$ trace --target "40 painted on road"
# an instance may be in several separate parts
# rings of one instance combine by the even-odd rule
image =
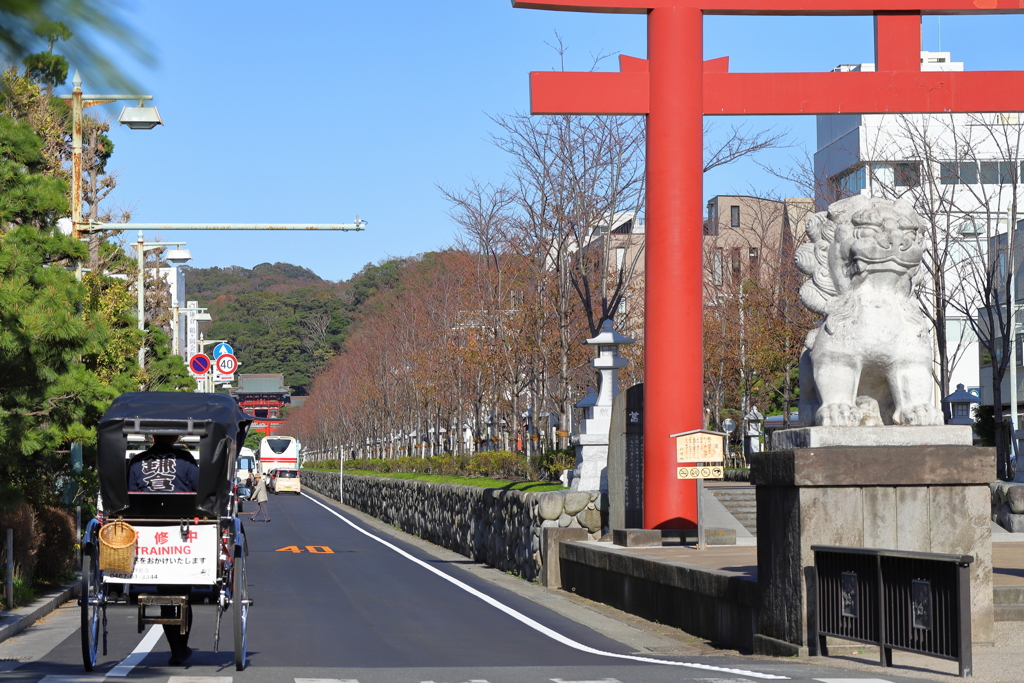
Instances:
[[[304,550],[296,546],[289,546],[278,549],[274,552],[287,552],[296,553],[309,552],[315,554],[334,554],[334,552],[329,546],[315,545],[307,545]]]

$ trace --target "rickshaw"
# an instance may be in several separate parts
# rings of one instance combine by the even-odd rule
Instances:
[[[86,527],[82,545],[81,630],[83,659],[86,671],[92,671],[96,664],[101,634],[104,656],[107,652],[107,609],[110,587],[121,583],[125,591],[134,586],[177,585],[212,590],[218,595],[214,651],[218,651],[221,619],[229,609],[232,613],[235,667],[240,671],[245,668],[247,615],[252,602],[247,591],[245,560],[248,550],[242,525],[236,514],[235,471],[236,460],[251,420],[230,396],[206,393],[140,392],[124,394],[115,399],[98,424],[97,466],[99,478],[99,513]],[[177,435],[193,445],[198,441],[198,452],[193,452],[199,467],[197,491],[193,493],[137,492],[128,491],[129,439],[137,441],[156,435]],[[99,534],[104,525],[127,522],[137,534],[137,551],[131,572],[101,571]],[[138,626],[140,634],[148,624],[178,625],[182,634],[188,633],[188,594],[175,596],[142,594],[138,595]],[[147,615],[146,607],[175,606],[174,617]]]

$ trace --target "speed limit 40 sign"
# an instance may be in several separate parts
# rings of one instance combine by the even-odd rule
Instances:
[[[215,368],[218,373],[222,375],[233,375],[237,369],[238,363],[237,359],[233,354],[225,353],[216,358],[215,363]]]

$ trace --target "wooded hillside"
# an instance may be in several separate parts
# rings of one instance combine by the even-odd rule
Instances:
[[[240,373],[283,373],[285,382],[297,396],[306,394],[312,378],[331,356],[341,348],[362,305],[377,292],[394,286],[405,261],[394,260],[378,265],[369,264],[348,281],[336,282],[325,280],[306,268],[284,263],[264,263],[249,269],[237,266],[204,268],[182,267],[186,281],[187,299],[199,301],[200,306],[209,308],[215,322],[200,326],[206,339],[226,339],[233,346],[240,363]]]

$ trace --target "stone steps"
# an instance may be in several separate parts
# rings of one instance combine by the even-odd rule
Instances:
[[[740,486],[736,487],[708,487],[713,494],[734,517],[753,535],[757,535],[756,505],[755,490],[754,486]]]
[[[996,586],[993,591],[994,613],[994,621],[1024,621],[1024,587],[1018,586]]]

